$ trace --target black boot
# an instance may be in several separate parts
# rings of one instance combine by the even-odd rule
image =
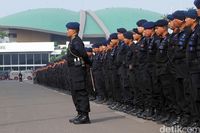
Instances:
[[[87,124],[91,123],[90,120],[89,116],[87,115],[81,115],[79,118],[74,120],[73,123],[76,124]]]
[[[154,113],[154,109],[150,108],[147,113],[146,116],[147,121],[148,120],[152,120],[153,118]]]
[[[73,121],[77,119],[82,115],[78,114],[77,116],[69,120],[70,124],[71,123],[75,122]]]

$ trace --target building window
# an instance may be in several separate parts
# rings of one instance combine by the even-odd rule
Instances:
[[[25,54],[19,54],[19,64],[26,64]]]
[[[33,67],[27,67],[27,70],[33,70]]]
[[[34,64],[41,64],[41,54],[34,54]]]
[[[26,67],[19,67],[20,72],[21,71],[26,70]]]
[[[11,67],[5,67],[4,70],[6,71],[10,71],[11,69]]]
[[[12,64],[14,65],[18,65],[18,54],[14,54],[10,55],[12,56]]]
[[[0,71],[3,71],[3,67],[0,67]]]
[[[33,54],[27,54],[27,64],[33,64]]]
[[[48,54],[42,54],[42,64],[47,64],[48,62]]]
[[[10,55],[9,54],[5,54],[4,57],[4,65],[11,65]]]
[[[18,67],[12,67],[13,72],[14,71],[18,71]]]
[[[3,65],[3,55],[0,55],[0,65]]]

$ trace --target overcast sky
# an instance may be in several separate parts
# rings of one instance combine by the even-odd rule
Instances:
[[[174,10],[181,9],[185,9],[189,8],[194,7],[193,2],[195,0],[0,0],[1,4],[0,11],[0,17],[5,16],[26,10],[30,9],[45,8],[63,8],[71,10],[78,11],[82,9],[87,9],[96,10],[105,8],[116,7],[123,7],[140,8],[149,10],[161,13],[162,14],[167,14],[173,12]]]

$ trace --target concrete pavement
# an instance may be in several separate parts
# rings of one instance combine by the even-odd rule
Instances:
[[[75,114],[75,110],[71,100],[71,96],[51,89],[43,86],[33,84],[27,81],[20,83],[16,81],[0,81],[0,133],[160,133],[160,128],[163,126],[157,124],[150,121],[146,121],[126,114],[113,111],[109,109],[104,105],[99,105],[91,102],[91,110],[92,110],[90,115],[92,123],[87,125],[74,125],[68,122],[68,119],[72,118]]]

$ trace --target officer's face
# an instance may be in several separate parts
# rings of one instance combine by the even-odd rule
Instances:
[[[92,52],[87,52],[88,57],[91,57],[92,56]]]
[[[111,42],[113,45],[117,45],[118,41],[118,39],[112,39]]]
[[[195,19],[187,18],[185,20],[186,23],[185,23],[187,27],[191,27],[195,22]]]
[[[158,36],[161,36],[165,31],[165,29],[166,28],[162,27],[157,26],[155,31]]]
[[[71,37],[75,35],[76,33],[76,31],[72,29],[67,29],[67,33],[66,31],[67,37]]]
[[[147,37],[151,37],[151,36],[153,33],[153,29],[145,29],[144,32],[144,36]]]
[[[133,35],[134,40],[139,40],[141,37],[142,36],[136,33],[134,34]]]
[[[123,33],[118,33],[118,39],[122,41],[124,40],[124,38]]]
[[[93,52],[98,52],[100,50],[97,48],[93,48]]]
[[[144,28],[142,27],[138,27],[137,30],[138,28],[138,32],[142,34],[144,32]]]
[[[176,28],[180,28],[182,25],[183,23],[184,22],[178,19],[174,19],[173,21],[174,25]]]
[[[168,26],[170,29],[174,30],[175,29],[174,22],[175,21],[169,21]]]
[[[124,38],[124,43],[128,45],[130,41],[128,40],[130,39]]]

